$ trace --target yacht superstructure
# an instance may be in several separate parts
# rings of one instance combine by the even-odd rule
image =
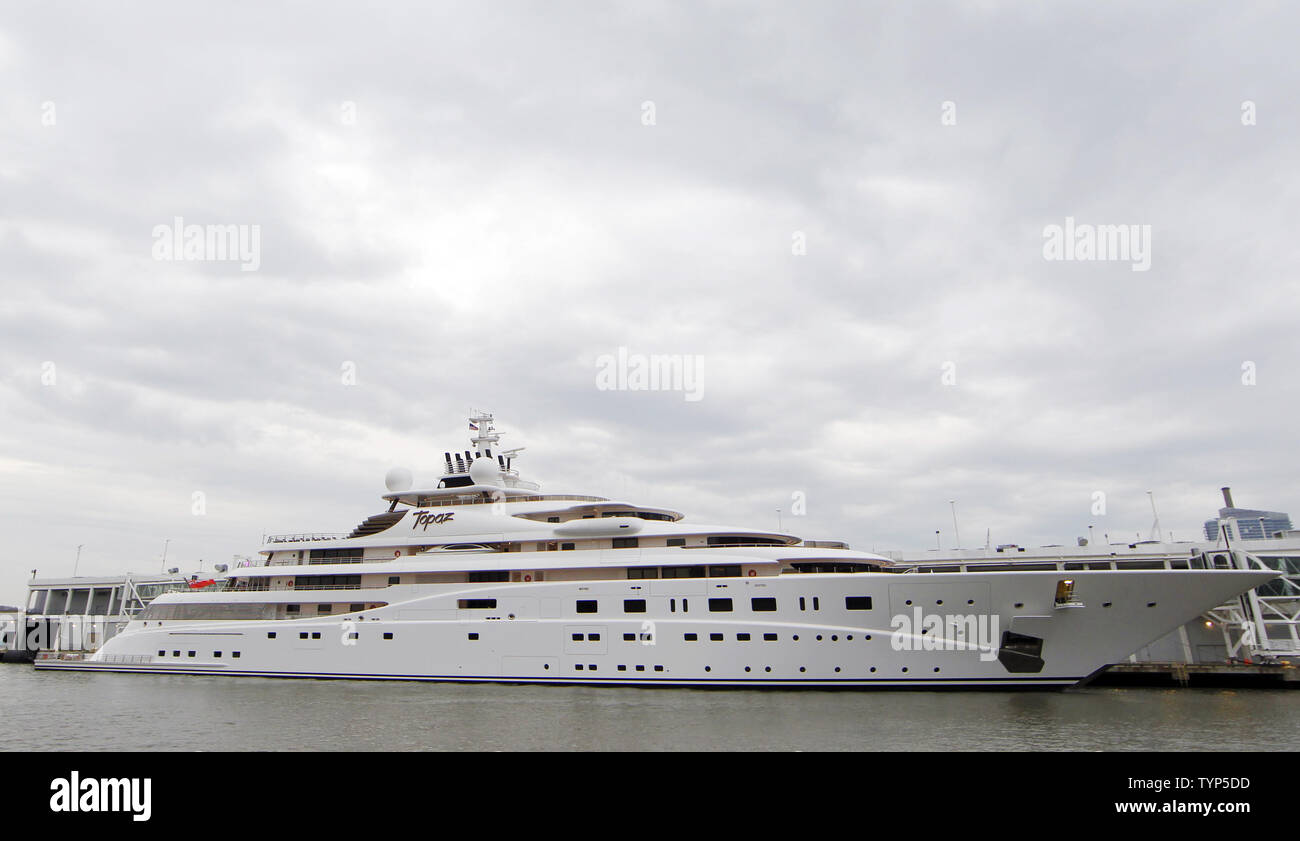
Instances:
[[[519,449],[501,451],[491,414],[470,417],[471,450],[445,453],[441,476],[420,486],[407,470],[389,471],[385,511],[368,517],[349,533],[280,535],[268,538],[257,561],[232,570],[219,587],[161,595],[93,655],[41,654],[36,668],[251,676],[692,686],[953,687],[1063,687],[1072,685],[1203,612],[1275,576],[1273,571],[1196,569],[1014,570],[918,574],[835,541],[804,541],[793,534],[688,522],[680,512],[591,495],[550,493],[518,476]]]

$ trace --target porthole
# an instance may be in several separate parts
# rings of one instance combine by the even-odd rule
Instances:
[[[943,604],[943,600],[941,599],[937,600],[936,601],[936,605],[941,605]]]
[[[1023,602],[1018,602],[1014,605],[1017,609],[1025,607]]]
[[[838,673],[841,671],[841,667],[836,666],[834,670],[837,674]]]
[[[806,667],[801,666],[799,669],[800,672],[806,672]]]
[[[765,672],[771,672],[771,668],[770,666],[766,666],[765,668]]]
[[[906,605],[910,606],[914,603],[910,599],[905,602]]]
[[[746,672],[750,672],[752,667],[746,666],[745,669]]]
[[[832,635],[831,640],[834,641],[838,641],[838,636],[836,635]]]
[[[1147,603],[1147,605],[1148,609],[1149,608],[1155,607],[1157,603],[1155,602],[1151,602]]]
[[[711,670],[711,666],[705,666],[704,669],[705,672],[710,672]]]
[[[865,636],[864,639],[869,641],[870,640],[873,638],[869,634]]]
[[[869,670],[871,673],[875,673],[877,671],[876,667],[872,666]]]
[[[908,668],[909,667],[902,667],[901,671],[904,673],[906,673],[909,671]]]
[[[1109,608],[1112,606],[1112,602],[1104,602],[1102,605],[1103,608]]]
[[[940,668],[938,667],[934,667],[933,671],[936,673],[940,672]]]
[[[822,635],[817,635],[816,638],[817,641],[822,641],[823,638]]]
[[[793,635],[792,638],[794,641],[798,641],[799,640],[799,636],[796,634],[797,635]]]
[[[974,605],[974,603],[975,603],[973,599],[968,599],[967,602],[968,605]]]

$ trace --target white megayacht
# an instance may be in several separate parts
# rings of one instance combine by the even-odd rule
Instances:
[[[544,493],[513,466],[520,450],[496,451],[500,436],[489,413],[473,415],[471,450],[448,454],[439,480],[417,488],[409,471],[395,470],[388,475],[387,511],[368,517],[350,533],[270,536],[256,561],[206,589],[161,595],[93,655],[42,653],[38,669],[254,676],[619,685],[841,687],[1065,687],[1076,683],[1213,607],[1277,575],[1269,571],[1196,569],[919,572],[833,541],[806,541],[787,533],[689,523],[675,511],[587,495]]]

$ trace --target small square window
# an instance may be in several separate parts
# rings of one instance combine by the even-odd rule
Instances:
[[[724,639],[724,635],[721,633],[710,633],[710,641],[721,641]]]
[[[214,651],[214,658],[221,658],[222,656],[222,652],[220,651]]]
[[[636,641],[636,634],[632,633],[624,633],[622,638],[626,641]]]
[[[319,632],[312,632],[311,637],[313,640],[317,640],[321,638],[321,633]]]
[[[175,650],[172,652],[172,656],[177,657],[181,656],[180,655],[180,651],[179,650]]]
[[[583,665],[579,664],[575,664],[575,670],[583,670]]]
[[[576,613],[597,613],[597,600],[578,600],[576,603]]]
[[[318,615],[326,615],[332,613],[332,605],[321,604],[317,606],[317,611]]]
[[[665,667],[661,665],[657,665],[654,667],[654,671],[659,672],[663,672]]]
[[[598,641],[601,639],[601,635],[598,633],[592,633],[588,635],[588,641]]]
[[[624,599],[624,609],[625,613],[646,613],[646,599]]]
[[[393,640],[393,632],[386,632],[382,634],[384,640]]]
[[[479,640],[479,633],[475,632],[467,633],[467,638],[470,640]]]
[[[277,632],[267,632],[267,638],[270,639],[276,639],[277,637]]]
[[[709,611],[714,612],[731,612],[733,609],[732,598],[708,598]]]
[[[751,607],[754,612],[771,612],[777,610],[776,599],[772,597],[756,597],[751,599]]]
[[[846,596],[845,601],[847,610],[868,610],[872,609],[872,599],[868,596]]]
[[[626,665],[621,664],[617,666],[617,670],[620,671],[626,671]]]
[[[310,635],[306,632],[300,632],[299,637],[301,639],[308,639]]]
[[[764,633],[762,638],[766,641],[777,641],[779,636],[775,633]]]
[[[737,633],[736,637],[738,641],[748,641],[751,639],[751,635],[748,633]]]
[[[640,672],[645,671],[645,666],[643,665],[638,665],[635,667],[636,671]]]
[[[697,641],[699,636],[695,633],[686,633],[683,638],[687,641]]]
[[[572,633],[571,636],[572,640],[576,641],[580,641],[584,640],[584,635],[581,633]]]
[[[232,657],[235,658],[240,658],[241,656],[241,652],[237,651],[233,652],[232,653]]]
[[[165,650],[159,650],[158,652],[158,656],[161,657],[167,656]]]
[[[388,585],[392,586],[400,584],[400,576],[390,576],[388,579]]]

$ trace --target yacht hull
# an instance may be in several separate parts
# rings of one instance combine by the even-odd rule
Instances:
[[[339,616],[276,620],[135,622],[89,657],[42,654],[36,669],[173,674],[346,679],[698,687],[925,688],[1058,689],[1076,684],[1149,642],[1276,575],[1268,572],[1232,570],[1102,570],[939,573],[815,573],[733,578],[557,581],[517,583],[394,586],[385,590],[383,607]],[[1070,598],[1063,604],[1058,584],[1067,577],[1074,582]],[[284,597],[275,592],[241,594],[247,599]]]

